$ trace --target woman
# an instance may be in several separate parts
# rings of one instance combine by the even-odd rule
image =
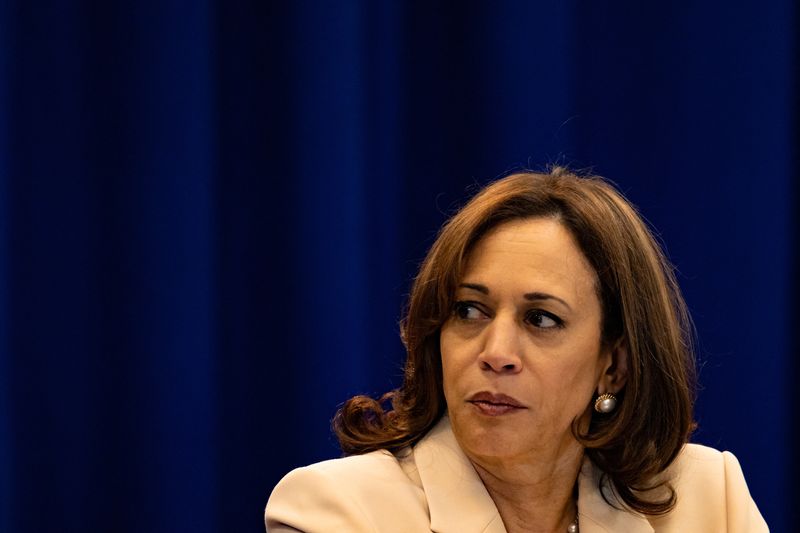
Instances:
[[[266,507],[267,531],[523,532],[768,531],[748,489],[734,455],[691,443],[694,370],[689,316],[666,258],[633,207],[611,185],[596,177],[582,178],[558,167],[548,174],[520,173],[499,180],[478,194],[444,226],[415,279],[401,333],[408,352],[403,386],[377,401],[360,395],[348,401],[335,416],[334,428],[346,457],[291,471],[275,488]]]

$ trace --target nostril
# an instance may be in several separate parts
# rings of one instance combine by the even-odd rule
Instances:
[[[482,355],[478,362],[480,369],[485,371],[509,373],[514,373],[519,371],[521,367],[520,362],[511,357],[483,357]]]

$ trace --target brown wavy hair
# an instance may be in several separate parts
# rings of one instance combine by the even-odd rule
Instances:
[[[597,275],[602,314],[601,341],[606,347],[625,340],[628,348],[628,375],[613,416],[593,414],[587,431],[582,435],[575,420],[572,431],[593,463],[604,473],[600,489],[605,498],[608,480],[623,503],[635,511],[650,515],[665,514],[675,506],[676,493],[661,473],[672,463],[694,428],[692,413],[695,391],[695,372],[692,324],[671,267],[655,238],[633,206],[609,183],[598,176],[580,176],[558,166],[547,173],[515,173],[484,188],[443,226],[415,278],[400,332],[407,351],[403,385],[378,400],[361,395],[350,399],[338,410],[332,425],[345,454],[362,454],[382,448],[396,452],[419,441],[446,412],[439,340],[441,327],[452,314],[455,292],[471,248],[489,229],[515,219],[546,217],[558,219],[572,234]]]

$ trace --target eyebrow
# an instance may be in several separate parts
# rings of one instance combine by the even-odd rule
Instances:
[[[572,309],[568,303],[562,299],[556,296],[550,294],[536,291],[538,292],[527,293],[522,296],[527,300],[531,301],[552,300],[557,301],[564,305],[570,312]],[[458,287],[471,289],[486,295],[490,295],[490,291],[488,287],[484,285],[472,283],[461,283]]]

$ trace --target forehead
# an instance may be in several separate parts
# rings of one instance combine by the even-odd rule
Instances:
[[[479,240],[468,255],[462,281],[481,282],[486,284],[519,285],[526,291],[537,290],[548,284],[550,290],[558,289],[575,299],[583,300],[589,292],[594,293],[598,277],[578,246],[571,232],[556,218],[534,218],[510,221],[493,228]]]

